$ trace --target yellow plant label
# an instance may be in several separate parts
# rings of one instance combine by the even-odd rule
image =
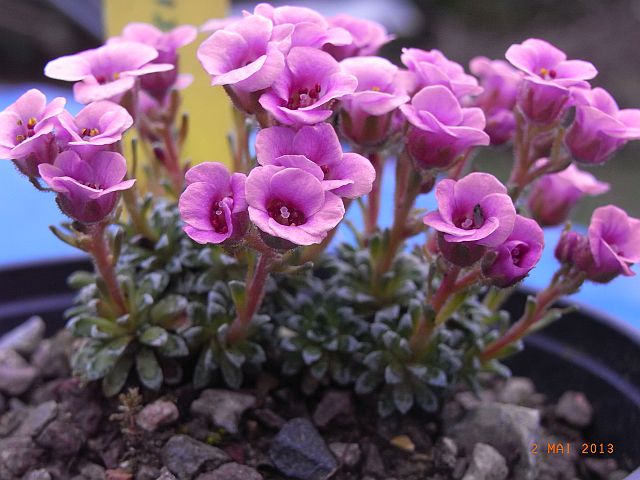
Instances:
[[[222,87],[212,87],[208,76],[198,61],[196,55],[197,46],[206,38],[206,34],[200,34],[194,42],[180,50],[180,72],[194,75],[194,82],[181,92],[183,97],[183,111],[189,114],[189,135],[184,148],[183,159],[195,164],[205,161],[219,161],[231,166],[231,155],[228,145],[227,136],[232,127],[231,109],[229,101]],[[162,30],[169,30],[179,25],[188,24],[198,27],[211,18],[220,18],[227,15],[229,0],[103,0],[105,31],[107,37],[119,35],[129,22],[149,22]]]

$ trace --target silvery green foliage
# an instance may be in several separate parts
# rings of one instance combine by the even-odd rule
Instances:
[[[243,368],[262,363],[265,354],[258,345],[247,341],[230,347],[225,344],[224,332],[235,313],[229,287],[243,274],[242,265],[218,247],[197,245],[185,236],[176,206],[164,201],[152,202],[150,197],[144,201],[149,213],[151,228],[157,236],[156,242],[120,231],[123,246],[116,265],[118,277],[128,302],[130,313],[120,317],[99,303],[101,283],[91,272],[76,272],[70,279],[70,284],[79,289],[75,306],[67,311],[68,326],[75,335],[84,339],[73,359],[74,372],[87,381],[101,380],[105,394],[114,395],[120,391],[133,370],[142,386],[158,391],[164,384],[172,385],[183,381],[184,367],[193,356],[203,359],[195,371],[194,383],[201,386],[216,379],[218,369],[227,385],[237,388],[242,382]]]
[[[453,383],[463,380],[473,384],[481,365],[477,358],[485,345],[493,339],[490,326],[508,319],[491,313],[472,295],[442,327],[434,328],[426,347],[416,353],[409,341],[419,322],[433,322],[433,313],[424,310],[427,281],[431,281],[427,265],[419,251],[400,253],[389,272],[376,280],[373,266],[385,250],[389,235],[383,231],[365,246],[339,245],[315,263],[294,267],[285,267],[271,275],[262,308],[254,317],[246,339],[231,344],[227,331],[246,295],[244,281],[248,251],[238,251],[233,257],[218,246],[196,244],[184,235],[175,204],[145,200],[156,241],[129,235],[124,229],[116,233],[122,246],[116,269],[132,313],[118,317],[98,301],[103,286],[92,273],[78,272],[69,280],[79,290],[76,306],[68,311],[70,329],[84,339],[74,358],[74,371],[88,381],[101,380],[106,394],[115,395],[129,379],[157,391],[163,385],[191,381],[196,388],[223,384],[238,389],[248,376],[255,376],[265,364],[304,385],[336,384],[353,388],[358,394],[377,397],[379,414],[405,413],[415,406],[430,412],[437,409],[443,392]],[[487,367],[504,374],[503,366],[493,361]]]

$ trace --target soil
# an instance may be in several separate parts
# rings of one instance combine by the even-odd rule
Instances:
[[[0,480],[51,480],[128,480],[213,480],[306,479],[367,480],[529,479],[533,480],[624,479],[629,472],[617,463],[608,445],[589,443],[587,435],[593,414],[589,401],[580,392],[567,392],[556,402],[537,392],[529,379],[516,377],[506,380],[488,376],[480,379],[483,389],[479,396],[461,386],[450,396],[437,416],[414,412],[403,417],[377,418],[374,400],[355,397],[350,391],[326,386],[307,397],[290,383],[264,373],[252,387],[236,392],[223,389],[194,390],[188,385],[156,394],[129,389],[120,398],[104,399],[98,384],[84,385],[69,376],[66,358],[72,341],[64,331],[53,338],[11,350],[0,341],[0,440]]]

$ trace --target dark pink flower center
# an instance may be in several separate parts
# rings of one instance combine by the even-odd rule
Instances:
[[[512,261],[515,266],[520,266],[524,256],[525,256],[529,249],[527,245],[522,244],[514,247],[511,251],[511,255]]]
[[[557,75],[557,74],[556,70],[552,69],[548,69],[544,67],[540,69],[540,76],[545,79],[555,79]]]
[[[284,201],[277,199],[272,199],[267,206],[267,211],[270,217],[280,224],[287,226],[297,226],[305,223],[306,219],[302,212]]]
[[[293,91],[290,95],[287,105],[287,109],[295,110],[313,105],[317,101],[320,96],[321,88],[321,84],[316,84],[311,88],[303,87]]]
[[[484,217],[483,211],[480,205],[476,204],[472,212],[461,216],[454,222],[457,227],[467,230],[477,229],[481,227],[484,223],[485,218]]]
[[[217,233],[225,234],[229,231],[224,211],[222,207],[222,200],[214,203],[211,213],[211,224],[214,229]]]

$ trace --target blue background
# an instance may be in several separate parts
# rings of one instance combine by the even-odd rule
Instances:
[[[46,259],[76,256],[77,252],[53,236],[47,226],[58,224],[65,219],[56,206],[53,194],[36,191],[33,187],[15,168],[11,162],[0,160],[0,217],[2,228],[0,235],[0,267],[13,264]],[[585,284],[573,298],[584,304],[606,313],[640,329],[640,318],[638,314],[640,283],[640,276],[630,278],[620,277],[606,285]],[[0,110],[4,109],[29,88],[40,88],[50,99],[56,96],[64,96],[68,100],[67,109],[74,114],[82,107],[73,100],[70,89],[50,85],[36,84],[24,84],[8,85],[0,85]],[[525,281],[525,285],[540,289],[545,286],[558,265],[553,256],[553,249],[559,236],[561,228],[546,229],[546,249],[538,266]],[[390,214],[392,199],[394,173],[390,164],[383,177],[383,193],[380,224],[387,227],[391,222]],[[418,207],[435,209],[435,202],[432,194],[419,197]],[[357,224],[361,224],[359,211],[355,203],[349,212],[349,217]],[[348,232],[342,228],[335,240],[348,240]],[[424,235],[419,235],[414,241],[419,242],[424,241]]]

